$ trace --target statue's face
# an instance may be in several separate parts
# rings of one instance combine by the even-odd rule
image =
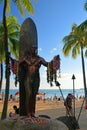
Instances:
[[[36,55],[37,49],[36,47],[32,47],[31,49],[31,53],[32,55]]]

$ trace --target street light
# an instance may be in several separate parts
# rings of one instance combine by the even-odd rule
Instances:
[[[74,102],[74,118],[75,116],[75,87],[74,80],[76,79],[74,74],[72,75],[73,85],[73,90]]]

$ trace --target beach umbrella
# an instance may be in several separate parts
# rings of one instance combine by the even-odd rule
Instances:
[[[16,91],[15,96],[19,96],[19,92],[17,92]]]
[[[15,94],[16,100],[19,100],[20,95],[19,92],[16,92]]]

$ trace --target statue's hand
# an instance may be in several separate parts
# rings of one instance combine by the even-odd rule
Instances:
[[[53,69],[56,70],[60,69],[60,57],[61,56],[57,55],[53,58]]]

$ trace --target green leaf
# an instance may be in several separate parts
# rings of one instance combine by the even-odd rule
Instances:
[[[28,0],[23,0],[23,5],[27,12],[33,15],[34,11],[33,7],[30,1]]]

